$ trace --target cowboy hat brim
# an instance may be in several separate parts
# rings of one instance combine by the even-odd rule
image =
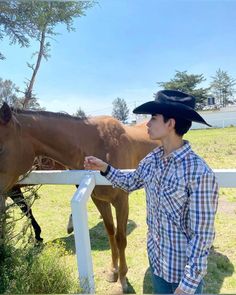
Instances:
[[[160,114],[168,116],[166,117],[180,118],[191,121],[207,125],[207,126],[212,127],[212,126],[205,121],[194,109],[182,103],[171,102],[165,103],[160,102],[156,101],[152,101],[145,103],[137,107],[133,110],[133,113],[138,114]]]

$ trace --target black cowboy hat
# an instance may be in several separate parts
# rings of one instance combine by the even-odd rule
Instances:
[[[157,114],[161,114],[171,118],[179,118],[200,123],[210,126],[194,109],[195,107],[195,97],[180,91],[174,90],[163,90],[158,92],[155,96],[155,101],[150,101],[139,106],[134,109],[132,113],[139,114],[150,114],[152,115]]]

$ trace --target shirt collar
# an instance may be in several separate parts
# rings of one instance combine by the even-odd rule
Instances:
[[[160,152],[160,156],[164,159],[171,160],[172,158],[175,162],[179,162],[182,161],[183,158],[191,151],[191,147],[188,141],[186,140],[182,141],[184,142],[183,146],[169,154],[168,156],[164,157],[164,151],[163,147],[161,147]]]

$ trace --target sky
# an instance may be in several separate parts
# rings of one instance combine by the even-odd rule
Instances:
[[[51,40],[51,56],[47,61],[43,60],[36,79],[34,91],[39,99],[40,104],[49,111],[63,111],[73,114],[80,108],[85,111],[86,115],[112,115],[112,102],[118,97],[123,98],[126,102],[131,114],[134,107],[142,103],[153,99],[153,94],[161,89],[156,82],[168,81],[174,77],[176,71],[186,71],[190,74],[202,74],[207,79],[203,86],[208,86],[219,67],[236,79],[236,19],[235,15],[236,7],[236,0],[185,0],[99,0],[99,4],[86,11],[86,15],[75,21],[76,32],[68,33],[64,27],[60,25],[55,30],[60,33],[55,40]],[[0,43],[0,51],[5,55],[6,60],[0,62],[0,78],[9,79],[22,89],[26,80],[30,78],[31,73],[26,64],[28,62],[33,63],[32,53],[38,49],[38,43],[33,43],[30,48],[21,48],[16,45],[9,45],[5,37]]]

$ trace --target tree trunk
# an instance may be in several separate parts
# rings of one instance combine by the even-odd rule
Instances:
[[[33,73],[29,84],[25,92],[25,97],[23,103],[23,109],[27,108],[28,105],[30,100],[32,99],[32,94],[33,88],[37,73],[39,69],[43,55],[44,55],[44,49],[46,37],[46,25],[43,30],[42,28],[40,39],[40,48],[38,53],[36,65],[34,69],[33,68]]]

